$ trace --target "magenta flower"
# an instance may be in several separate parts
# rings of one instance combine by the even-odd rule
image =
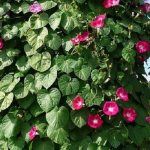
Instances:
[[[102,15],[97,16],[94,20],[90,22],[90,26],[93,28],[97,28],[95,29],[100,28],[101,28],[105,25],[104,20],[106,19],[106,15],[104,14],[100,14]]]
[[[150,51],[150,43],[147,41],[143,41],[145,40],[141,41],[138,41],[135,45],[135,47],[138,53],[144,53]]]
[[[118,111],[119,113],[119,108],[117,102],[113,101],[106,101],[103,107],[103,110],[104,114],[109,115],[107,116],[112,116],[117,115]]]
[[[89,34],[91,33],[87,32],[83,32],[82,34],[77,37],[79,37],[79,41],[82,42],[87,41],[89,38]]]
[[[2,38],[0,38],[0,48],[1,50],[4,46],[4,43]]]
[[[123,116],[128,122],[132,122],[135,121],[135,120],[137,116],[137,114],[134,108],[124,108],[123,112]]]
[[[150,12],[150,4],[144,4],[140,6],[141,12],[142,10],[145,14],[146,13]]]
[[[120,1],[121,0],[104,0],[103,4],[104,8],[108,8],[113,7],[119,5]]]
[[[103,122],[103,121],[99,115],[98,114],[94,115],[90,114],[87,119],[87,123],[89,127],[94,128],[98,128],[102,126]]]
[[[117,89],[116,94],[122,101],[128,101],[129,99],[128,98],[128,94],[124,88],[122,87],[121,87]]]
[[[145,118],[146,122],[150,124],[150,116],[149,116]]]
[[[84,99],[80,96],[76,96],[72,101],[72,107],[74,110],[78,110],[82,109],[82,108],[84,104]]]
[[[34,139],[36,135],[38,135],[37,129],[34,125],[30,130],[28,134],[30,140],[33,140]]]
[[[42,6],[38,3],[37,2],[33,3],[33,4],[29,6],[29,11],[33,13],[38,13],[42,11]]]
[[[77,45],[81,43],[79,42],[83,42],[88,40],[89,38],[89,34],[91,33],[87,32],[83,32],[82,34],[79,34],[75,37],[71,39],[71,41],[73,45]]]
[[[72,37],[71,41],[73,45],[78,45],[80,42],[79,36],[77,36],[73,38]]]

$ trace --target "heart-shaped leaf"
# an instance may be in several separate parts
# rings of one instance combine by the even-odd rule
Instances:
[[[79,88],[79,83],[78,79],[75,78],[71,79],[71,77],[67,75],[63,75],[59,78],[58,83],[58,85],[63,95],[67,95],[76,94],[74,93],[78,92]]]
[[[50,90],[50,92],[48,92],[48,91],[43,89],[38,92],[37,95],[37,101],[42,109],[46,112],[50,111],[51,110],[56,106],[58,105],[61,97],[61,95],[58,89],[54,88]]]
[[[34,55],[29,59],[29,63],[32,68],[40,72],[43,72],[49,69],[51,65],[51,57],[50,53],[46,52],[41,53],[43,54],[38,53]]]

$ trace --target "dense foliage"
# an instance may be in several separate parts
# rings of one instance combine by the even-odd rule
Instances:
[[[144,74],[143,61],[147,59],[150,55],[150,21],[148,17],[149,10],[148,5],[142,5],[143,1],[119,0],[115,0],[113,4],[110,0],[39,0],[35,4],[33,0],[1,0],[0,3],[0,129],[0,149],[5,150],[60,150],[111,150],[115,149],[122,150],[149,150],[150,136],[150,90],[146,81],[142,74]]]

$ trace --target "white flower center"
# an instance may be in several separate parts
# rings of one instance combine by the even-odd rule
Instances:
[[[96,120],[95,118],[93,121],[94,124],[97,124],[98,122],[97,118]]]
[[[144,50],[144,46],[142,45],[141,45],[138,47],[142,50]]]
[[[113,107],[109,107],[108,110],[109,112],[113,112],[114,110],[114,108]]]
[[[81,100],[80,102],[79,100],[78,105],[81,106],[82,104]]]
[[[127,117],[131,117],[131,113],[127,113],[126,115]]]
[[[121,94],[120,92],[120,97],[124,97],[125,96],[123,92]]]

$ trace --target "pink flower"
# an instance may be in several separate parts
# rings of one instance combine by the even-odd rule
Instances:
[[[104,0],[103,5],[106,9],[107,8],[113,7],[119,5],[120,1],[121,0]]]
[[[87,41],[89,38],[89,32],[84,32],[80,35],[79,36],[79,41],[82,42]]]
[[[76,96],[72,101],[72,108],[75,110],[79,110],[83,107],[84,103],[84,99],[80,96]]]
[[[136,119],[137,115],[137,114],[134,108],[124,108],[123,112],[123,116],[127,121],[132,122]]]
[[[4,46],[3,40],[4,39],[0,38],[0,48],[1,50]]]
[[[100,14],[102,15],[97,16],[94,20],[90,22],[90,26],[93,28],[100,28],[104,26],[105,25],[104,20],[106,19],[106,15],[104,14]]]
[[[122,87],[121,87],[117,89],[116,94],[122,101],[128,101],[129,99],[128,98],[128,94],[124,88]]]
[[[150,125],[150,116],[149,116],[145,118],[148,124],[149,123]]]
[[[33,13],[38,13],[42,11],[42,6],[38,3],[37,2],[33,3],[31,6],[30,4],[29,11]]]
[[[99,115],[98,114],[94,115],[90,114],[89,115],[87,119],[87,123],[89,127],[94,128],[98,128],[102,126],[103,122],[103,121]]]
[[[146,13],[150,12],[150,4],[146,3],[140,6],[141,12],[142,10],[145,14]]]
[[[37,129],[34,125],[30,130],[28,134],[30,140],[33,140],[34,139],[36,135],[38,135]]]
[[[145,40],[141,41],[138,41],[135,45],[135,47],[138,53],[146,53],[144,52],[150,51],[150,43],[147,41],[143,41]]]
[[[89,38],[89,32],[84,32],[81,34],[79,34],[75,37],[71,39],[71,41],[73,45],[77,45],[81,43],[79,42],[83,42],[88,40]]]
[[[106,115],[110,116],[114,116],[115,115],[119,112],[119,108],[117,103],[114,101],[106,101],[103,107],[103,111]]]
[[[78,45],[80,43],[80,39],[79,36],[75,36],[77,37],[71,39],[72,44],[74,45]]]

